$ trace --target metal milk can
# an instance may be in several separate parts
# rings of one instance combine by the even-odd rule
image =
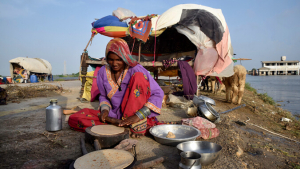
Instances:
[[[50,100],[50,104],[46,109],[46,130],[49,131],[57,131],[62,129],[62,108],[58,105],[57,104],[57,99],[52,99]]]

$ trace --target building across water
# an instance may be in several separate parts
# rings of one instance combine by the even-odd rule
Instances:
[[[260,76],[269,75],[299,75],[300,67],[300,62],[296,60],[297,61],[286,61],[286,56],[282,56],[281,59],[281,61],[262,61],[262,68],[259,68],[259,74]]]

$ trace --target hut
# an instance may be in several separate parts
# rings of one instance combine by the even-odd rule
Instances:
[[[27,77],[25,77],[23,76],[24,79],[30,79],[31,75],[35,75],[37,79],[43,80],[48,78],[48,80],[52,80],[52,67],[50,63],[46,60],[39,58],[38,58],[18,57],[9,61],[10,65],[10,72],[12,79],[14,79],[21,74],[20,73],[15,71],[18,70],[25,70],[26,72]],[[16,81],[16,80],[13,82],[23,82],[23,80],[21,81]]]

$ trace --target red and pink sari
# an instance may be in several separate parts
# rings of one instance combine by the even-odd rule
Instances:
[[[110,66],[108,65],[102,66],[98,72],[97,77],[97,83],[100,94],[99,98],[100,106],[105,105],[110,108],[108,116],[117,119],[123,119],[133,115],[144,106],[148,107],[152,113],[148,117],[130,126],[131,131],[135,133],[140,133],[144,134],[146,130],[155,125],[160,123],[156,120],[156,116],[160,114],[164,94],[162,90],[147,70],[132,58],[127,43],[122,39],[117,38],[110,41],[107,46],[106,51],[106,56],[110,51],[117,54],[127,65],[127,66],[123,73],[123,80],[121,76],[117,81],[118,85],[112,80]],[[103,124],[99,121],[98,114],[101,111],[88,109],[82,109],[82,110],[70,116],[69,121],[70,127],[78,131],[84,132],[86,127]],[[119,86],[121,87],[121,91],[118,90]]]

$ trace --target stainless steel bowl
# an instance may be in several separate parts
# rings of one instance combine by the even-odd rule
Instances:
[[[191,141],[195,140],[199,135],[200,137],[201,132],[197,129],[191,126],[182,125],[172,124],[167,124],[163,125],[159,125],[155,126],[150,129],[150,133],[154,136],[155,140],[159,143],[172,146],[175,146],[182,142]],[[175,134],[176,138],[166,138],[168,132],[173,132],[171,133]]]
[[[199,105],[201,103],[205,102],[210,103],[210,104],[215,106],[216,104],[214,100],[208,97],[202,95],[200,96],[194,96],[193,100],[194,104]]]
[[[210,121],[215,122],[220,116],[218,112],[216,111],[215,110],[210,104],[210,103],[205,102],[200,104],[199,103],[198,109],[201,111],[199,112],[203,114],[201,115],[200,113],[199,116],[203,116],[210,120]]]
[[[201,165],[208,165],[213,163],[218,159],[220,151],[222,150],[222,147],[219,145],[215,143],[204,141],[186,141],[188,142],[184,142],[177,145],[177,147],[179,154],[184,151],[192,151],[200,154],[201,156],[200,161]]]

